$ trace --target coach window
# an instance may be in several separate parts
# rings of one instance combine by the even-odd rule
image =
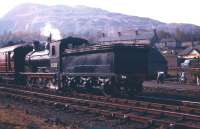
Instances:
[[[55,56],[56,53],[55,46],[52,46],[52,56]]]

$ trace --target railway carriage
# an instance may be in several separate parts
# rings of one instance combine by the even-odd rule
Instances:
[[[32,47],[29,45],[23,44],[19,44],[21,45],[15,45],[2,48],[0,48],[0,80],[6,82],[17,82],[19,76],[19,72],[25,71],[24,70],[25,58],[24,58],[28,52],[32,51]]]

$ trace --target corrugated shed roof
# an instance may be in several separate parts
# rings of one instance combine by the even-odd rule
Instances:
[[[99,42],[114,41],[119,41],[134,40],[151,40],[155,35],[156,34],[152,31],[138,31],[138,34],[134,33],[136,34],[131,34],[131,35],[129,34],[121,33],[120,37],[118,34],[107,37],[103,37],[99,39]]]

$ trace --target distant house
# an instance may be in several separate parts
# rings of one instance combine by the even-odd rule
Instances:
[[[156,31],[154,30],[148,31],[150,30],[135,30],[134,33],[120,32],[118,32],[114,35],[108,37],[104,35],[106,34],[102,34],[102,38],[100,38],[98,42],[100,43],[107,44],[123,43],[130,44],[147,44],[154,45],[155,42],[157,38]]]
[[[191,47],[187,48],[182,51],[178,54],[178,66],[180,66],[180,64],[184,62],[186,60],[188,60],[196,58],[200,58],[200,45],[197,45],[199,46]]]
[[[186,59],[200,58],[200,45],[197,45],[199,46],[191,47],[187,48],[179,53],[178,56],[179,58]]]

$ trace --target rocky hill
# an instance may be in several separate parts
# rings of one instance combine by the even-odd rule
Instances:
[[[138,29],[151,29],[166,30],[170,32],[174,32],[178,28],[187,32],[194,31],[192,32],[199,31],[200,33],[200,27],[195,25],[187,24],[168,24],[148,18],[139,17],[135,16],[130,16],[122,14],[110,12],[101,9],[82,6],[71,7],[62,5],[50,6],[41,5],[37,4],[24,4],[15,8],[9,12],[3,17],[0,20],[0,35],[10,31],[13,32],[35,32],[40,33],[47,36],[49,32],[56,33],[55,35],[60,35],[60,34],[68,36],[69,35],[80,35],[86,37],[98,37],[100,34],[105,33],[108,35],[121,31],[133,30]],[[58,36],[54,38],[60,38]]]

